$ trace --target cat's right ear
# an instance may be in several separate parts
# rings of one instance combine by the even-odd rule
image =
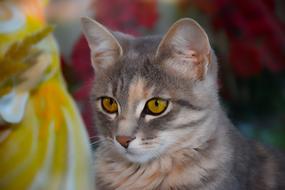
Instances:
[[[118,41],[104,26],[88,17],[85,17],[81,18],[81,23],[83,31],[84,34],[88,42],[88,44],[91,50],[91,57],[92,65],[95,70],[96,71],[100,71],[101,69],[105,69],[115,63],[115,60],[119,58],[123,53],[122,47],[120,45]]]
[[[203,79],[207,73],[208,67],[210,63],[210,53],[211,49],[209,41],[206,33],[198,23],[192,19],[188,18],[183,18],[185,19],[181,19],[172,25],[168,31],[164,36],[157,49],[156,56],[162,59],[163,64],[166,68],[177,76],[181,76],[186,78],[190,78],[196,80],[203,80]]]

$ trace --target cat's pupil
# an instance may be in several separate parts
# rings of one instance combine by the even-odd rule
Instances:
[[[157,99],[155,102],[155,106],[158,107],[159,105],[159,101]]]
[[[109,99],[109,103],[111,106],[114,102],[112,99]]]

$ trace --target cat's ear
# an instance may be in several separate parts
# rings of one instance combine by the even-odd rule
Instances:
[[[95,71],[100,71],[100,69],[105,69],[115,63],[115,60],[119,58],[123,53],[122,47],[121,46],[116,38],[103,26],[99,23],[87,17],[83,17],[82,19],[81,17],[81,23],[83,31],[84,34],[88,42],[88,44],[91,50],[91,56],[92,66],[94,67]]]
[[[210,53],[211,49],[209,41],[206,33],[197,22],[189,18],[185,18],[180,20],[173,24],[163,38],[157,49],[156,56],[159,57],[164,58],[164,66],[171,71],[184,77],[190,77],[196,80],[201,80],[204,78],[207,71],[208,64],[210,63]]]

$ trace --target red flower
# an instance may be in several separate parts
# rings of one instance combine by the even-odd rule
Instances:
[[[283,34],[283,25],[278,20],[273,11],[274,4],[273,0],[253,1],[225,0],[215,0],[215,4],[218,9],[214,18],[215,27],[225,30],[229,40],[230,50],[230,62],[232,65],[235,72],[238,76],[247,77],[258,74],[262,69],[262,68],[270,70],[272,72],[277,72],[283,70],[285,66],[284,61],[285,56],[283,51],[285,44],[285,38]]]
[[[259,50],[253,45],[249,43],[245,42],[241,42],[237,41],[238,42],[231,43],[230,52],[230,61],[232,65],[234,72],[239,76],[244,77],[248,77],[254,75],[256,75],[260,73],[262,68],[261,64],[261,57],[262,57]]]
[[[75,45],[71,56],[73,68],[74,68],[74,72],[77,74],[78,80],[85,81],[91,80],[89,79],[93,77],[93,69],[91,65],[90,52],[90,48],[89,50],[88,44],[84,36],[81,36]]]
[[[96,15],[96,19],[103,24],[113,30],[118,30],[122,32],[134,34],[138,34],[138,30],[142,27],[148,28],[152,28],[155,24],[158,17],[157,8],[157,0],[138,0],[134,1],[130,0],[106,0],[104,1],[95,1],[94,7]]]
[[[137,18],[137,22],[140,23],[138,24],[147,28],[153,28],[158,18],[157,7],[157,2],[153,0],[141,0],[136,2],[137,11],[135,13],[135,18]]]
[[[75,94],[73,94],[77,103],[78,104],[81,111],[82,116],[86,126],[87,126],[88,133],[90,136],[94,136],[95,134],[95,129],[92,122],[92,108],[89,99],[90,92],[92,87],[91,82],[93,80],[88,80],[90,81],[83,82],[78,90],[73,93]]]
[[[78,41],[75,45],[71,56],[72,60],[72,63],[77,82],[79,86],[79,87],[73,94],[81,111],[83,119],[87,128],[88,132],[90,136],[94,136],[95,134],[94,128],[92,124],[92,117],[91,112],[92,114],[91,106],[89,101],[89,97],[91,89],[91,82],[94,76],[94,71],[91,65],[90,54],[90,50],[88,46],[87,42],[83,36],[81,36]]]

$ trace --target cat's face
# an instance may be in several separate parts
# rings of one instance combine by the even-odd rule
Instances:
[[[207,120],[208,112],[216,99],[216,86],[215,82],[216,74],[215,67],[210,65],[212,55],[206,34],[193,20],[185,19],[174,24],[163,39],[156,37],[136,38],[118,33],[111,34],[103,26],[88,19],[84,19],[82,24],[92,52],[92,60],[96,75],[92,96],[95,123],[104,146],[108,147],[110,151],[116,152],[133,162],[143,163],[184,147],[198,147],[202,137],[206,137],[208,133],[203,126]]]

